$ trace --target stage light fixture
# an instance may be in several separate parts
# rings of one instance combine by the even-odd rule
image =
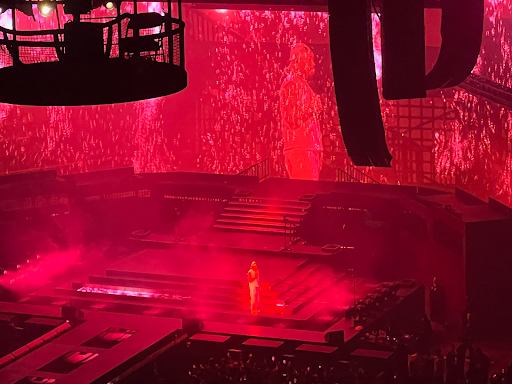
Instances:
[[[46,1],[42,1],[37,3],[39,4],[37,5],[39,13],[44,17],[48,17],[52,12],[55,8],[55,6],[52,2]]]
[[[167,95],[183,90],[187,84],[187,75],[185,68],[184,23],[182,19],[181,0],[168,0],[169,9],[173,8],[173,17],[169,12],[165,13],[137,11],[133,14],[116,14],[122,3],[118,0],[13,0],[12,5],[6,0],[0,0],[0,5],[7,5],[12,8],[20,4],[37,5],[36,12],[42,17],[54,19],[62,9],[64,14],[73,16],[67,23],[55,23],[58,29],[42,31],[29,31],[22,27],[20,23],[13,23],[12,35],[19,32],[26,37],[13,46],[3,37],[7,45],[12,64],[1,68],[2,80],[7,78],[32,84],[40,80],[42,67],[46,79],[67,78],[62,86],[46,87],[35,92],[24,84],[2,84],[0,91],[0,101],[24,105],[88,105],[109,104],[134,101]],[[109,35],[113,36],[115,29],[124,19],[133,31],[148,28],[170,28],[162,33],[156,31],[139,41],[138,36],[120,39],[118,52],[113,51],[114,47],[106,46],[110,52],[105,52],[104,36],[105,28],[109,28]],[[98,21],[93,17],[81,17],[89,14],[94,8],[113,8],[108,13],[116,20]],[[110,73],[114,71],[118,74],[118,80],[106,90],[103,78],[95,75],[99,73]],[[50,47],[57,51],[57,61],[42,55],[38,49],[43,46]],[[33,64],[21,65],[20,53],[26,48],[27,54],[38,58]],[[87,79],[88,86],[77,92],[74,86],[70,88],[68,82],[77,85]],[[156,53],[143,60],[130,59],[143,56],[148,50]],[[51,41],[42,41],[42,35],[49,37]],[[52,39],[55,33],[59,33],[59,39]],[[180,39],[167,39],[172,34]],[[173,52],[169,55],[159,54],[165,51]],[[60,81],[51,81],[54,85]]]
[[[52,10],[53,9],[49,6],[47,5],[43,5],[45,6],[41,7],[41,14],[45,17],[49,16]]]

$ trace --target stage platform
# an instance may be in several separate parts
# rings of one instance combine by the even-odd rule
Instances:
[[[170,250],[149,248],[108,264],[98,265],[94,274],[78,276],[57,286],[46,286],[23,299],[23,303],[47,306],[58,306],[70,303],[77,307],[88,311],[126,313],[155,317],[185,318],[197,318],[203,320],[206,332],[243,335],[321,343],[325,343],[325,332],[343,330],[346,342],[360,332],[354,328],[353,321],[345,319],[345,312],[351,305],[373,293],[381,283],[375,280],[358,277],[354,278],[325,264],[317,263],[305,258],[259,255],[221,252],[213,254],[208,249],[191,253],[185,249]],[[262,284],[260,314],[252,315],[249,309],[249,294],[246,279],[246,273],[251,262],[255,257],[259,265]],[[407,296],[410,292],[406,290],[400,295]]]
[[[209,249],[196,249],[193,253],[186,249],[157,249],[149,248],[109,263],[100,265],[92,272],[90,268],[87,275],[79,276],[58,285],[46,286],[23,299],[27,303],[58,305],[70,301],[86,309],[93,307],[97,309],[127,311],[131,313],[147,313],[166,316],[196,317],[210,321],[270,326],[286,321],[291,328],[325,330],[337,320],[343,312],[353,301],[353,280],[343,272],[337,272],[327,265],[314,262],[306,258],[290,257],[286,255],[278,257],[248,252],[244,254],[227,252],[220,250],[214,253]],[[261,313],[257,316],[251,315],[249,309],[249,295],[246,274],[253,259],[258,262],[261,273],[262,290],[261,295]],[[378,284],[375,280],[358,278],[356,282],[358,300],[373,291]],[[309,319],[320,312],[332,312],[323,322]]]
[[[241,177],[202,175],[211,181],[180,194],[171,189],[184,187],[175,180],[149,187],[157,196],[142,194],[139,208],[154,207],[150,230],[132,227],[108,246],[81,250],[76,263],[70,262],[60,275],[52,275],[39,287],[23,295],[12,311],[18,313],[39,311],[58,315],[61,307],[69,305],[85,311],[85,323],[0,370],[0,382],[16,383],[24,374],[43,377],[41,369],[67,352],[99,353],[90,361],[66,374],[50,371],[60,382],[87,382],[73,379],[85,366],[90,368],[83,380],[97,380],[112,371],[110,364],[120,366],[191,321],[200,320],[205,328],[192,339],[195,343],[215,343],[242,350],[262,349],[291,354],[346,354],[352,350],[364,334],[385,325],[388,315],[407,318],[398,308],[413,308],[412,324],[424,314],[424,292],[421,284],[377,280],[372,274],[352,270],[351,262],[359,256],[349,236],[333,251],[309,244],[295,236],[288,225],[299,222],[310,206],[310,195],[317,193],[346,192],[357,194],[362,186],[331,183],[270,179],[260,183]],[[82,345],[89,338],[116,327],[138,331],[106,352]],[[251,314],[247,272],[253,260],[257,261],[261,275],[260,314]],[[400,189],[389,186],[365,186],[365,191],[376,196],[417,193],[410,188]],[[163,218],[176,213],[182,219],[190,212],[189,228],[198,223],[198,231],[186,234],[180,231],[179,220]],[[25,274],[27,282],[32,267],[36,278],[37,266],[29,263],[18,271],[9,272],[9,281],[22,285],[16,276]],[[370,307],[368,319],[358,323],[346,313],[356,304],[365,310]],[[129,205],[120,198],[99,204],[105,210],[116,203],[121,205],[111,213],[117,215]],[[200,195],[210,185],[221,187],[222,197]],[[383,293],[394,283],[400,288],[393,297],[383,299]],[[118,195],[95,192],[82,203]],[[127,347],[115,357],[108,354],[123,346]],[[125,219],[139,225],[128,213]],[[179,174],[174,178],[198,176]],[[376,297],[383,300],[380,304],[373,302]],[[150,179],[162,177],[145,175]]]
[[[313,257],[319,259],[337,257],[352,256],[355,250],[349,241],[339,249],[333,252],[325,252],[322,247],[298,243],[293,244],[288,239],[285,244],[284,235],[280,236],[258,233],[242,233],[234,236],[232,232],[217,231],[212,229],[203,231],[196,235],[187,238],[179,237],[169,233],[155,232],[149,234],[143,238],[131,236],[130,240],[137,243],[139,242],[146,246],[158,248],[184,249],[188,248],[195,252],[197,248],[210,249],[215,249],[240,254],[245,254],[249,253],[257,255],[278,256],[305,258]]]

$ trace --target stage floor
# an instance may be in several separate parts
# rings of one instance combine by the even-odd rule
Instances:
[[[328,266],[297,257],[260,255],[256,252],[234,253],[223,250],[214,253],[211,249],[153,249],[149,248],[111,262],[97,263],[83,275],[79,275],[57,285],[48,285],[36,291],[22,301],[28,304],[62,305],[68,302],[87,310],[118,312],[168,317],[192,317],[201,318],[212,332],[232,332],[238,334],[250,333],[256,335],[274,337],[286,330],[294,331],[287,337],[301,340],[323,342],[323,333],[340,322],[342,329],[348,326],[343,322],[345,310],[356,301],[374,291],[379,282],[369,279],[353,278]],[[249,309],[249,291],[245,276],[253,259],[257,261],[261,272],[262,292],[262,312],[253,316]],[[78,292],[79,287],[94,288],[96,292]],[[162,292],[173,297],[161,298]],[[141,291],[146,297],[136,297]],[[181,295],[179,299],[173,300],[174,295]],[[354,298],[354,281],[356,285],[356,294]]]
[[[212,248],[204,249],[196,248],[192,249],[173,249],[169,250],[147,249],[123,259],[109,266],[109,269],[154,273],[201,278],[224,280],[235,280],[245,282],[247,278],[247,273],[253,260],[257,261],[260,271],[262,281],[272,284],[290,275],[302,264],[308,260],[304,258],[279,257],[263,255],[255,255],[255,252],[248,251],[243,253],[232,253],[228,250],[222,249],[217,251]]]
[[[335,256],[345,257],[353,255],[354,249],[350,243],[344,244],[348,248],[332,253],[324,252],[320,246],[307,245],[302,243],[294,244],[286,243],[287,251],[283,250],[285,247],[284,237],[280,236],[257,233],[238,233],[235,235],[231,232],[226,232],[211,230],[206,230],[192,236],[184,238],[177,238],[173,235],[164,231],[152,233],[142,239],[131,237],[132,241],[143,243],[149,246],[155,246],[175,249],[184,248],[203,248],[204,253],[206,248],[217,250],[214,254],[228,252],[240,254],[253,254],[264,255],[305,259],[311,257],[330,259]],[[195,249],[193,252],[189,251],[189,253],[196,253]]]

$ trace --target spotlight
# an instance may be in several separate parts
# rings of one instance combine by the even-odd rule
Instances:
[[[107,1],[109,2],[105,3],[105,7],[109,10],[112,10],[114,7],[114,3],[111,1]]]
[[[37,4],[39,12],[43,17],[48,17],[52,12],[55,8],[55,6],[52,2],[48,1],[41,1]]]
[[[41,14],[45,17],[49,16],[49,14],[50,14],[52,10],[50,6],[46,5],[44,5],[41,9]]]

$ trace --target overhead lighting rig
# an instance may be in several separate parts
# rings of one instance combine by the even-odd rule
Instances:
[[[182,91],[187,85],[187,74],[185,70],[184,45],[184,23],[182,19],[181,0],[161,0],[163,13],[137,11],[137,1],[104,0],[15,0],[9,5],[6,0],[0,0],[0,13],[13,8],[12,28],[0,27],[0,54],[11,56],[10,60],[4,60],[12,65],[1,68],[2,86],[0,90],[0,102],[25,105],[91,105],[127,102],[163,96]],[[16,11],[33,17],[32,8],[36,4],[39,12],[44,17],[57,17],[58,29],[38,30],[22,30],[18,29]],[[103,6],[108,12],[101,20],[87,16],[92,10]],[[61,9],[74,17],[67,21],[58,14]],[[41,77],[46,79],[48,87],[35,87]],[[130,12],[121,13],[124,4],[132,3]],[[106,79],[100,73],[110,73],[115,75]],[[147,34],[148,28],[153,33]]]

